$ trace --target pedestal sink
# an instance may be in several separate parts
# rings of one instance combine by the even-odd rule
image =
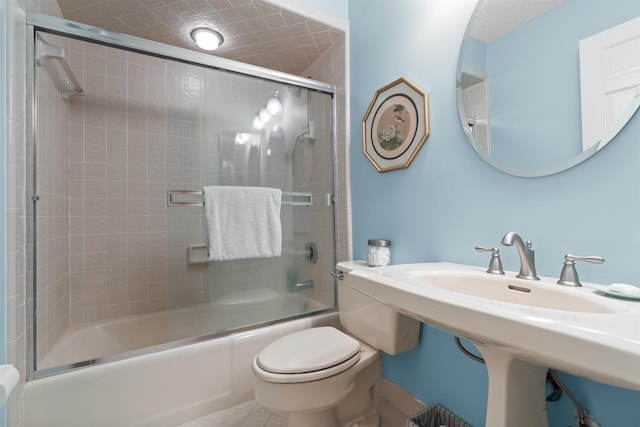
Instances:
[[[505,276],[490,275],[482,268],[450,263],[423,263],[371,268],[359,262],[338,263],[337,269],[351,276],[357,290],[387,305],[433,326],[474,342],[485,359],[489,380],[486,426],[495,427],[548,427],[544,388],[547,368],[551,368],[621,387],[640,390],[640,302],[614,299],[598,294],[597,285],[585,283],[583,288],[570,288],[555,284],[556,279],[542,277],[540,281],[517,279],[514,272],[507,272]]]

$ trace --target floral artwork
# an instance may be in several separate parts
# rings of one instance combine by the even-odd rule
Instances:
[[[393,118],[393,122],[386,122],[383,129],[377,133],[380,146],[385,150],[390,151],[401,146],[406,135],[406,129],[407,125],[402,116],[405,109],[403,105],[399,104],[395,104],[387,111],[391,111]]]
[[[390,85],[378,91],[371,104],[363,122],[363,144],[364,154],[380,172],[408,167],[429,133],[426,101],[427,95],[405,79],[400,79]]]

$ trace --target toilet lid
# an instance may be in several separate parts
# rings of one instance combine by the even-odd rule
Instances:
[[[352,358],[360,352],[360,342],[332,327],[318,327],[296,332],[276,340],[261,351],[256,360],[259,367],[268,372],[280,374],[298,374],[323,370],[342,363]]]

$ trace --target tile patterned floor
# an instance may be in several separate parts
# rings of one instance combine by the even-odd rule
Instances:
[[[219,411],[181,425],[180,427],[286,427],[288,419],[286,414],[273,412],[254,401],[250,401],[224,410]],[[381,427],[402,427],[406,426],[406,417],[388,402],[377,394],[373,403],[381,416]]]

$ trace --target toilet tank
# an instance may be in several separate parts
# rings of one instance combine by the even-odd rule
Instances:
[[[354,285],[363,278],[351,276],[349,272],[355,269],[367,269],[366,263],[357,261],[337,263],[336,270],[344,273],[342,280],[337,280],[338,300],[340,322],[344,330],[369,345],[388,354],[395,355],[413,349],[418,345],[419,339],[420,321],[402,314],[354,289]]]

